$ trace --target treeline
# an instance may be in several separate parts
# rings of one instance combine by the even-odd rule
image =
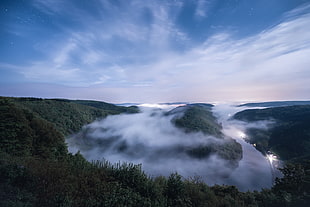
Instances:
[[[41,118],[54,124],[57,129],[62,133],[66,135],[79,131],[82,127],[84,125],[93,121],[98,118],[103,118],[108,115],[124,113],[136,113],[139,111],[137,107],[134,106],[130,107],[117,106],[112,104],[96,101],[77,100],[57,99],[51,99],[29,98],[9,98],[3,97],[1,98],[15,104],[19,108],[27,109]]]
[[[60,127],[55,123],[50,121],[39,112],[38,107],[36,112],[29,107],[22,107],[16,100],[1,98],[0,103],[0,182],[0,206],[79,206],[83,207],[92,206],[226,206],[308,206],[309,202],[310,165],[308,161],[304,160],[303,165],[293,164],[287,166],[283,171],[285,177],[277,180],[275,186],[271,189],[265,189],[260,192],[240,192],[235,186],[221,186],[217,185],[210,187],[196,178],[183,179],[178,173],[171,174],[168,178],[162,177],[149,177],[141,169],[141,165],[135,165],[128,163],[111,164],[107,161],[88,162],[79,154],[73,155],[67,152],[63,134],[65,128]],[[50,103],[55,111],[59,110],[52,100]],[[49,100],[36,100],[35,102],[45,102]]]
[[[221,130],[222,130],[222,127],[215,117],[212,112],[212,105],[208,104],[187,104],[189,105],[179,107],[173,110],[169,113],[173,113],[173,111],[180,109],[184,109],[182,116],[172,120],[176,127],[183,129],[186,132],[201,132],[208,136],[212,136],[218,139],[223,139],[222,143],[214,143],[206,145],[202,145],[198,147],[188,150],[187,154],[190,156],[201,159],[209,156],[212,154],[217,154],[221,158],[229,161],[232,168],[236,168],[239,162],[242,158],[242,148],[240,144],[233,139],[229,137],[225,137]]]
[[[211,135],[218,138],[223,138],[222,127],[217,121],[216,118],[211,111],[212,107],[206,104],[208,106],[206,106],[202,104],[192,104],[185,106],[186,108],[182,117],[180,117],[174,120],[175,125],[180,128],[184,129],[187,132],[201,132],[207,135]],[[179,108],[184,108],[184,106],[183,106]]]
[[[251,109],[242,111],[236,114],[233,118],[247,122],[264,121],[272,121],[273,123],[266,129],[252,128],[248,129],[247,134],[249,135],[248,139],[250,143],[255,144],[257,149],[264,153],[270,150],[277,154],[283,160],[294,160],[295,162],[299,159],[310,159],[310,105],[300,105],[296,106],[277,107],[262,109]]]

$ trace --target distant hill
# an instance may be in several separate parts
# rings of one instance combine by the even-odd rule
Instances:
[[[241,107],[245,107],[243,106],[250,107],[281,107],[286,106],[303,105],[310,105],[310,101],[276,101],[274,102],[264,102],[252,103],[248,103],[240,105],[238,106]]]
[[[247,133],[249,136],[248,138],[251,143],[256,144],[257,149],[263,152],[271,150],[280,156],[281,159],[287,160],[310,156],[310,105],[299,105],[295,106],[291,106],[262,109],[251,109],[242,111],[234,115],[234,118],[242,121],[251,122],[267,120],[273,120],[275,123],[267,130],[252,128],[248,129]]]
[[[242,148],[240,144],[233,139],[228,137],[224,137],[224,135],[221,131],[222,127],[218,122],[216,118],[213,114],[211,110],[214,105],[208,104],[203,104],[200,103],[196,104],[190,104],[183,106],[178,107],[174,109],[167,113],[167,115],[175,115],[175,117],[172,121],[176,126],[182,129],[187,133],[191,133],[200,132],[208,136],[212,136],[216,139],[222,139],[223,141],[218,143],[216,142],[206,145],[193,148],[186,151],[191,156],[197,158],[206,158],[212,154],[216,154],[223,159],[231,161],[232,166],[236,167],[239,161],[242,157]]]
[[[131,106],[134,104],[130,104],[132,105],[127,107],[123,106],[120,106],[104,102],[99,101],[85,100],[69,100],[69,102],[83,105],[90,106],[108,111],[112,112],[113,113],[117,112],[118,113],[134,113],[138,112],[138,107],[136,106]],[[55,100],[57,100],[56,98]]]
[[[191,104],[188,102],[168,102],[164,103],[158,103],[161,105],[182,105]]]
[[[82,126],[91,122],[98,118],[103,118],[107,116],[107,115],[125,113],[135,113],[139,111],[137,107],[128,107],[118,106],[104,102],[84,100],[51,99],[29,98],[13,98],[1,97],[2,101],[4,99],[9,101],[15,105],[20,108],[27,109],[41,118],[54,124],[55,126],[62,134],[67,135],[80,130]]]
[[[198,132],[200,131],[207,135],[211,135],[219,138],[223,136],[222,132],[221,131],[222,127],[221,126],[217,121],[212,112],[211,109],[213,105],[209,104],[189,104],[187,105],[178,107],[167,113],[170,114],[178,113],[182,112],[183,113],[181,117],[177,117],[177,118],[173,120],[174,123],[177,127],[182,128],[187,132]]]

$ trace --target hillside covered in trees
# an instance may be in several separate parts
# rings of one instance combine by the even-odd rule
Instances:
[[[242,158],[242,148],[240,144],[233,139],[229,137],[225,137],[221,130],[222,130],[222,127],[213,114],[212,109],[213,105],[209,104],[198,104],[186,104],[188,105],[178,107],[167,113],[169,114],[180,113],[181,111],[182,115],[178,116],[172,120],[175,125],[183,130],[188,133],[193,132],[201,132],[207,136],[212,136],[218,139],[224,140],[220,143],[215,143],[207,145],[202,145],[196,148],[194,148],[188,151],[189,154],[194,157],[201,158],[210,156],[212,154],[217,154],[219,157],[229,161],[232,166],[237,167],[238,163]]]
[[[310,105],[298,105],[294,106],[278,107],[262,109],[253,109],[245,110],[235,114],[234,118],[240,120],[248,122],[266,121],[270,121],[269,127],[264,129],[252,127],[247,130],[248,138],[247,138],[249,142],[256,145],[257,149],[264,153],[270,150],[277,154],[283,160],[310,158]]]
[[[309,202],[310,164],[308,160],[304,159],[289,163],[283,170],[284,178],[277,179],[273,189],[264,189],[259,192],[240,192],[235,186],[208,186],[197,178],[183,178],[175,172],[168,177],[150,177],[141,170],[141,165],[136,165],[129,163],[112,164],[107,161],[100,161],[88,162],[78,153],[74,155],[68,153],[65,141],[65,136],[80,129],[85,124],[89,123],[99,117],[104,117],[110,114],[127,113],[135,113],[139,110],[134,107],[120,107],[100,102],[21,98],[12,98],[0,97],[0,206],[111,206],[239,206],[308,206]]]

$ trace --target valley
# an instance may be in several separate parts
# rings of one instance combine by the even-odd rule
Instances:
[[[94,202],[91,206],[99,206],[103,203],[123,203],[122,196],[126,194],[133,203],[143,202],[153,206],[157,203],[161,206],[178,205],[188,199],[193,203],[197,202],[215,206],[232,199],[240,206],[265,206],[280,206],[284,204],[302,206],[308,202],[309,176],[309,154],[307,144],[309,140],[309,105],[282,106],[263,109],[252,109],[247,106],[235,106],[227,104],[194,104],[166,105],[160,104],[156,107],[136,106],[126,107],[95,101],[89,101],[56,99],[18,98],[0,97],[1,121],[0,146],[1,198],[1,204],[16,203],[46,206],[56,202],[64,203],[68,202],[84,206]],[[176,182],[183,190],[175,192],[171,182]],[[289,201],[281,199],[285,192],[294,199]],[[100,198],[99,193],[117,196]],[[82,185],[84,190],[73,191],[64,189],[75,189]],[[91,192],[94,194],[87,199],[83,196]],[[277,167],[285,167],[280,172]],[[196,200],[199,193],[203,196]],[[66,192],[63,197],[59,192]],[[225,191],[225,197],[220,196]],[[252,196],[246,202],[247,196]],[[94,181],[98,187],[93,186]],[[270,196],[275,197],[271,201]],[[64,206],[72,205],[68,203]]]

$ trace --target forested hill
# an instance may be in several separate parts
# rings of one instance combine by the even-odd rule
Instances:
[[[182,116],[177,116],[177,118],[173,120],[174,124],[178,127],[183,129],[187,132],[199,132],[199,131],[207,135],[210,135],[219,138],[223,138],[223,135],[221,131],[222,127],[218,122],[216,118],[213,114],[211,110],[212,110],[213,105],[209,104],[186,104],[188,105],[178,107],[168,112],[167,114],[178,114],[182,113]]]
[[[212,154],[216,154],[223,159],[228,160],[232,167],[237,167],[239,162],[242,158],[242,148],[240,144],[233,139],[229,137],[225,137],[221,130],[223,129],[221,125],[213,114],[212,109],[213,105],[207,104],[198,103],[196,104],[189,104],[175,108],[167,113],[168,115],[175,114],[176,116],[172,121],[176,127],[183,129],[187,133],[196,132],[200,132],[208,136],[212,136],[216,139],[222,139],[222,143],[215,143],[206,145],[202,145],[198,147],[191,149],[187,152],[190,156],[197,158],[204,158],[209,156]]]
[[[263,121],[269,121],[273,122],[268,129],[259,129],[255,127],[248,129],[247,133],[249,136],[248,138],[251,143],[255,144],[258,149],[263,152],[270,150],[279,155],[281,159],[287,160],[305,157],[310,157],[310,105],[298,105],[296,106],[277,107],[264,109],[253,109],[245,110],[235,114],[234,118],[248,122]]]
[[[58,159],[66,156],[67,152],[67,148],[64,142],[64,135],[56,128],[54,124],[41,118],[38,114],[36,114],[29,110],[14,104],[11,99],[5,98],[1,98],[0,101],[0,152],[4,152],[13,156],[24,157],[30,156],[54,159]]]
[[[15,155],[25,156],[26,155],[39,155],[45,157],[55,157],[56,155],[67,154],[67,149],[64,143],[64,136],[80,130],[82,126],[91,122],[98,118],[103,118],[110,114],[131,113],[139,112],[137,107],[122,107],[102,102],[94,101],[88,101],[57,99],[22,98],[16,98],[0,97],[1,107],[1,138],[0,142],[2,151],[5,151]]]
[[[141,170],[141,166],[128,163],[113,165],[106,161],[89,163],[79,154],[73,155],[68,153],[64,139],[64,135],[79,128],[83,124],[91,121],[98,116],[104,117],[109,114],[128,112],[126,108],[118,108],[106,110],[97,108],[93,106],[86,106],[66,100],[55,100],[24,98],[10,98],[0,97],[0,206],[48,207],[52,206],[73,207],[99,207],[103,206],[116,207],[139,207],[152,206],[156,207],[189,206],[239,207],[258,206],[278,207],[287,206],[308,206],[310,201],[309,188],[309,164],[287,166],[284,171],[284,177],[276,181],[276,185],[271,189],[265,189],[260,192],[241,192],[234,186],[222,186],[216,185],[211,187],[202,182],[198,178],[184,179],[176,173],[172,174],[167,178],[161,176],[150,178]],[[134,113],[137,108],[133,108]]]
[[[133,106],[129,107],[118,106],[104,102],[83,100],[52,99],[28,98],[13,98],[1,97],[0,100],[5,100],[13,104],[19,108],[25,109],[35,114],[39,117],[54,124],[58,130],[65,135],[68,135],[81,129],[83,125],[87,124],[93,121],[98,118],[103,118],[107,116],[107,115],[125,113],[135,113],[139,111],[137,107]]]
[[[310,103],[310,101],[274,101],[272,102],[264,102],[252,103],[248,103],[240,105],[238,106],[241,107],[281,107],[288,106],[305,105],[309,105]]]

